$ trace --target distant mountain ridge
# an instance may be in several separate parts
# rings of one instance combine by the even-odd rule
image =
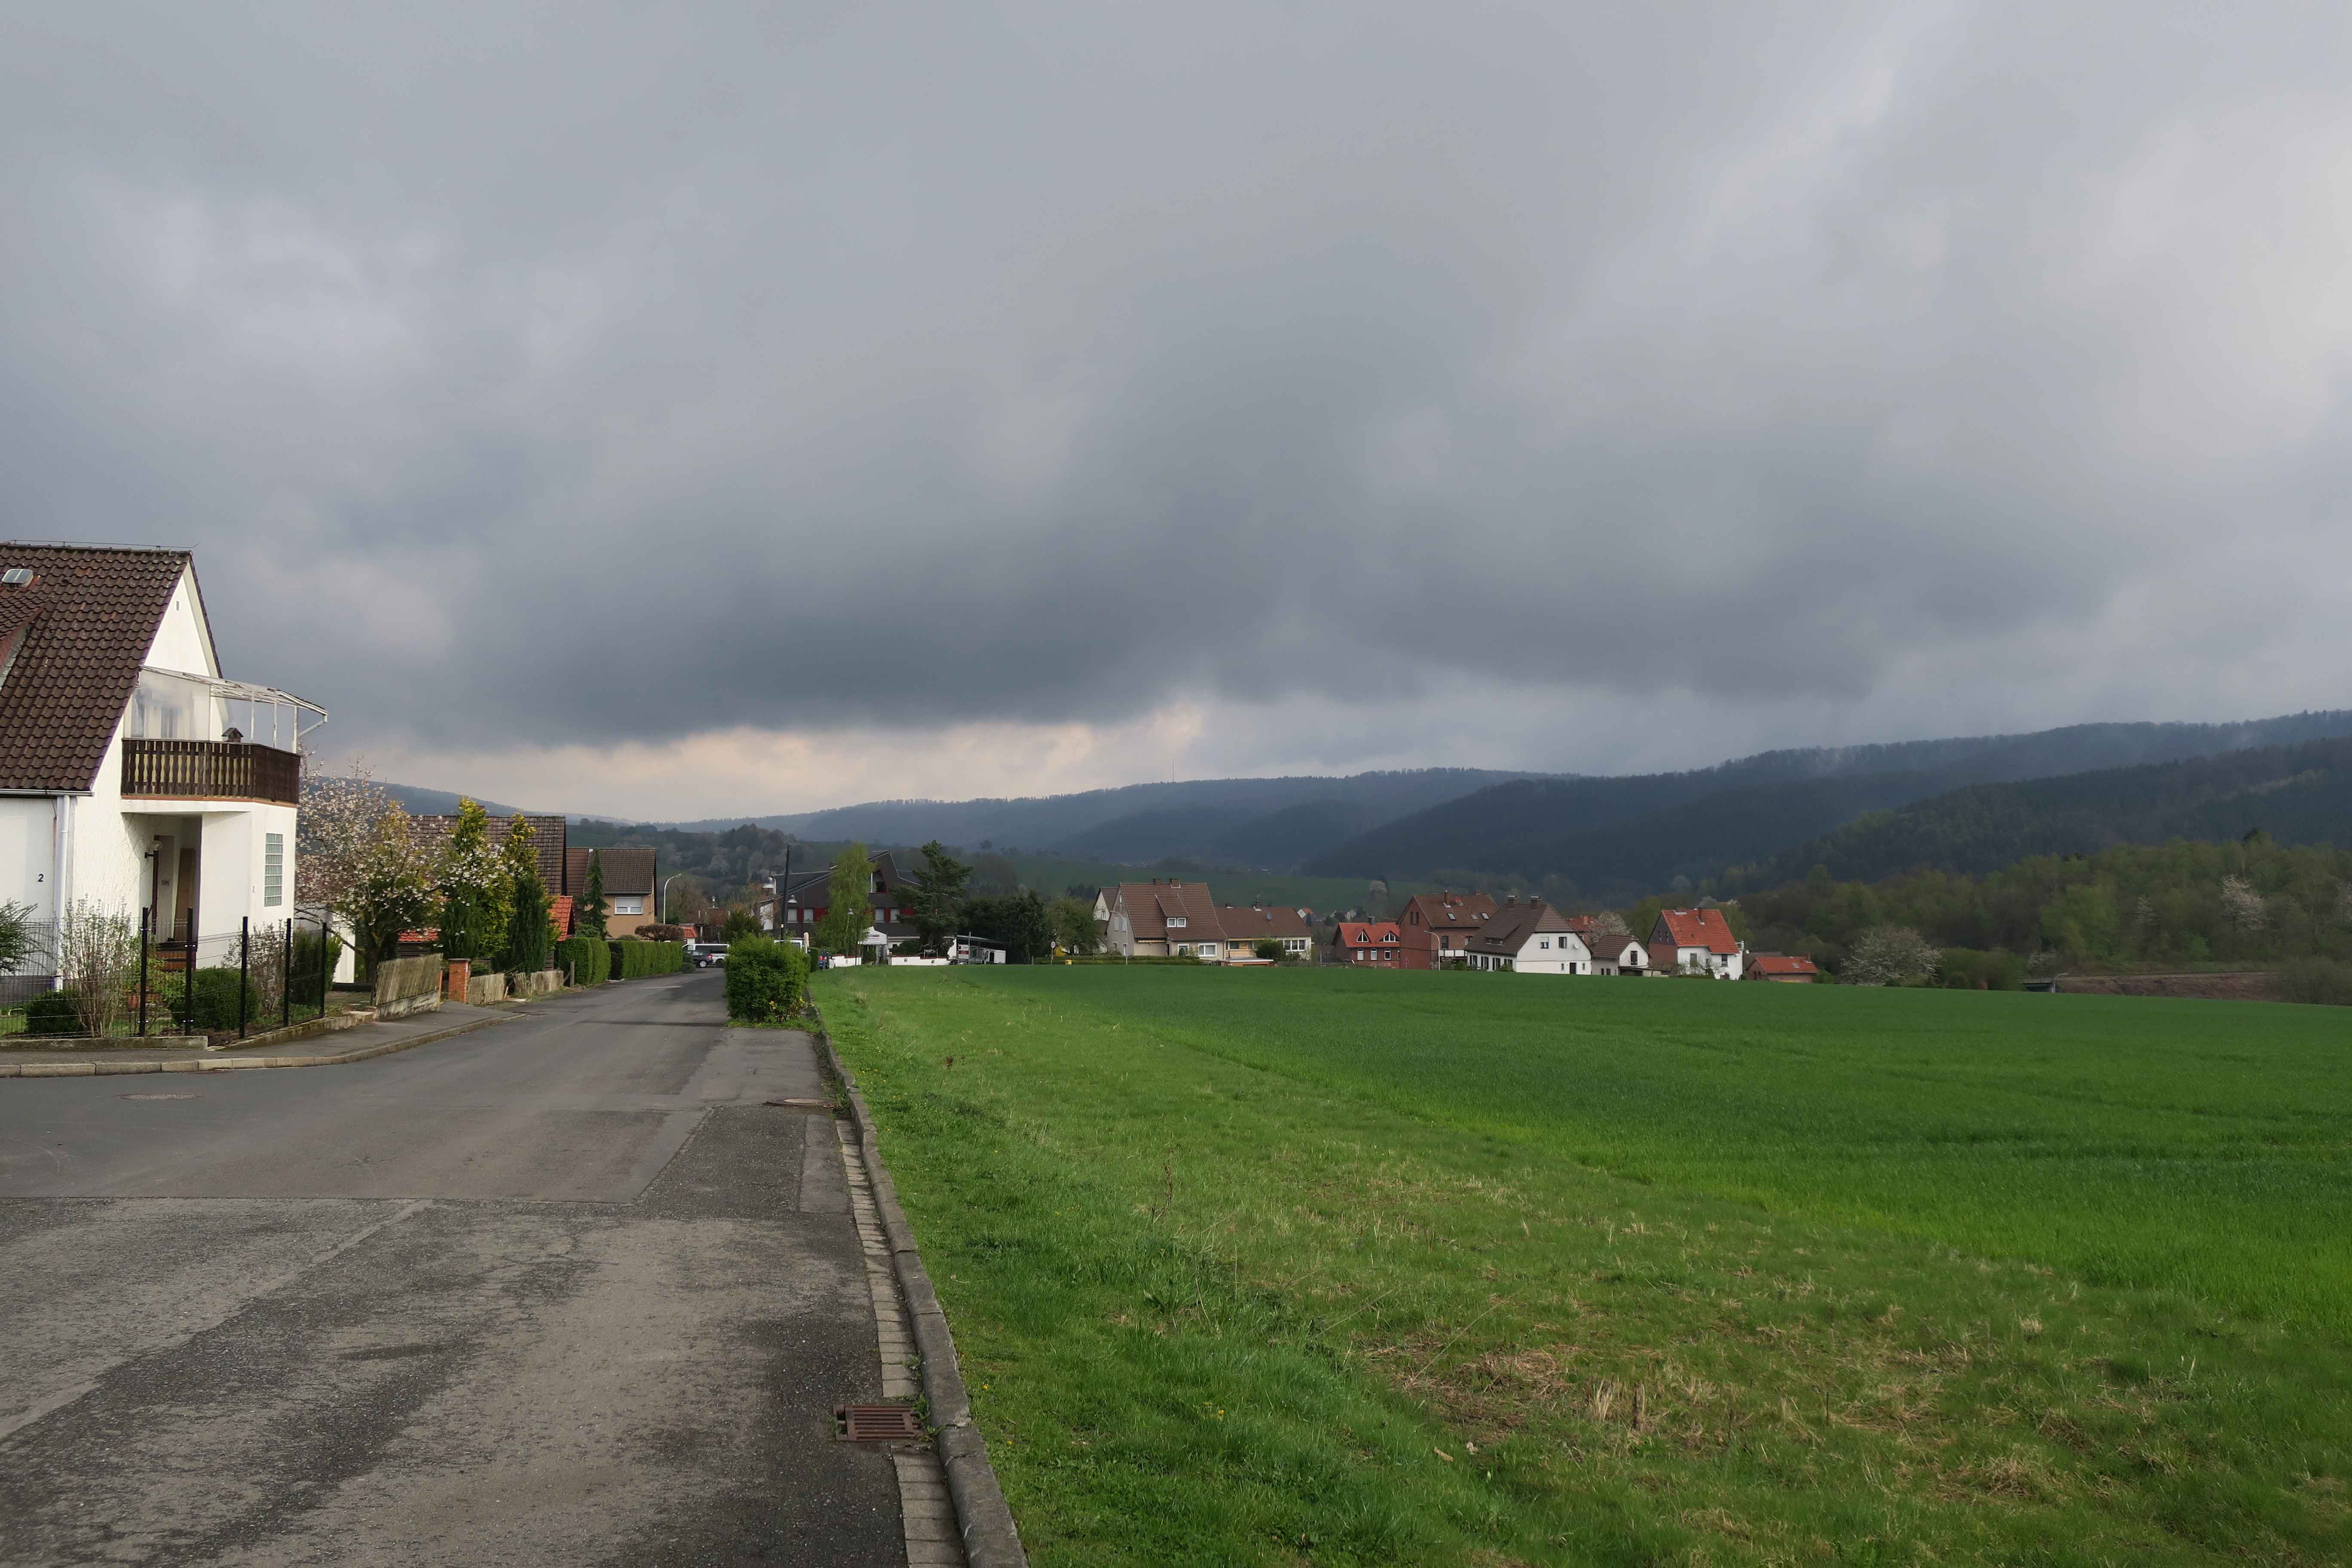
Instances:
[[[879,801],[794,815],[705,819],[659,825],[704,832],[749,823],[814,840],[917,845],[933,838],[974,848],[984,841],[1037,851],[1139,862],[1173,857],[1228,860],[1247,850],[1247,863],[1283,868],[1352,833],[1507,781],[1564,776],[1466,767],[1366,773],[1344,777],[1234,778],[1153,783],[1045,797]]]
[[[2121,723],[2079,725],[2032,733],[1761,753],[1707,769],[1643,776],[1521,781],[1496,785],[1376,827],[1310,858],[1301,869],[1315,875],[1414,879],[1455,872],[1564,881],[1582,899],[1618,902],[1721,876],[1832,832],[1864,813],[1888,810],[1970,785],[2158,763],[2352,733],[2352,711],[2331,710],[2231,724]]]
[[[2036,856],[2087,855],[2126,845],[2233,839],[2258,830],[2284,844],[2352,843],[2352,739],[2338,738],[2012,783],[1976,784],[1891,810],[1871,811],[1820,837],[1798,844],[1737,876],[1742,887],[1771,887],[1800,879],[1819,865],[1839,880],[1875,880],[1924,865],[1957,873],[1983,874]]]

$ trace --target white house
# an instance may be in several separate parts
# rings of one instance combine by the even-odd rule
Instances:
[[[248,918],[258,930],[293,914],[302,717],[325,710],[288,693],[224,679],[189,552],[176,550],[0,543],[0,898],[31,906],[33,921],[46,926],[77,903],[138,919],[151,914],[162,941],[234,934]]]
[[[1719,907],[1661,910],[1654,923],[1648,944],[1654,961],[1659,967],[1709,974],[1717,978],[1738,980],[1744,976],[1746,948],[1734,935]]]
[[[1507,903],[1468,936],[1466,950],[1470,969],[1587,976],[1594,973],[1592,953],[1567,917],[1539,901]]]
[[[1592,973],[1606,976],[1639,976],[1644,973],[1648,963],[1646,951],[1637,938],[1622,933],[1600,932],[1586,929],[1579,932],[1592,955]]]

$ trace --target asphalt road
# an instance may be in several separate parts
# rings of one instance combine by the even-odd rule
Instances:
[[[512,1022],[352,1066],[242,1073],[0,1080],[0,1563],[905,1563],[897,1487],[889,1457],[830,1440],[833,1405],[881,1397],[875,1323],[830,1117],[761,1103],[823,1093],[811,1044],[800,1034],[725,1029],[717,974],[639,981],[537,1004]]]

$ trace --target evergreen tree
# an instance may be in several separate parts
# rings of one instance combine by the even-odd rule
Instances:
[[[909,919],[917,927],[921,948],[928,952],[943,955],[957,931],[971,868],[954,859],[936,838],[921,847],[922,862],[903,901]]]
[[[587,881],[583,899],[575,906],[574,921],[575,934],[603,941],[607,939],[607,923],[610,909],[605,894],[600,853],[591,851]]]
[[[538,867],[533,827],[520,816],[515,816],[502,845],[501,854],[510,888],[504,952],[505,966],[511,971],[533,973],[548,968],[551,961],[554,933],[551,920],[551,899]]]

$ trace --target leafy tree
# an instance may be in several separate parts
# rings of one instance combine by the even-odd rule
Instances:
[[[853,842],[833,864],[828,879],[826,914],[813,931],[812,941],[817,951],[836,954],[855,953],[860,939],[872,923],[872,864],[863,842]]]
[[[955,934],[971,868],[954,859],[936,838],[921,847],[921,862],[902,901],[911,922],[916,926],[922,950],[943,954]]]
[[[1260,959],[1274,962],[1281,962],[1288,955],[1280,941],[1271,938],[1261,938],[1254,943],[1253,950],[1255,956]]]
[[[502,955],[507,969],[516,972],[535,973],[548,968],[555,937],[551,918],[551,900],[540,871],[535,847],[536,831],[523,816],[514,817],[502,843],[500,856],[508,882],[507,927]]]
[[[395,953],[401,933],[425,922],[433,915],[436,900],[431,862],[415,841],[408,816],[396,803],[389,803],[368,838],[347,866],[349,879],[336,905],[349,921],[367,978],[379,962]]]
[[[1009,963],[1035,963],[1051,957],[1055,928],[1047,908],[1034,889],[1024,889],[1013,895],[971,899],[965,906],[965,922],[971,933],[1004,947]]]
[[[442,951],[450,959],[487,958],[506,947],[513,887],[512,872],[501,852],[490,846],[488,812],[472,798],[461,797],[457,818],[436,868],[436,878],[442,898],[440,922]]]
[[[1066,897],[1053,901],[1048,909],[1055,942],[1062,952],[1080,956],[1090,955],[1099,951],[1101,943],[1100,932],[1095,919],[1093,900]]]
[[[598,941],[607,940],[610,906],[606,897],[600,852],[591,851],[584,897],[574,905],[574,934]]]
[[[1925,981],[1935,973],[1940,954],[1916,930],[1882,924],[1860,934],[1853,945],[1839,977],[1847,983],[1866,985],[1904,984]]]
[[[754,910],[746,904],[730,905],[725,913],[722,927],[722,940],[731,943],[749,937],[761,934],[760,921]]]
[[[2068,888],[2044,908],[2041,921],[2042,936],[2050,945],[2079,959],[2109,960],[2119,955],[2123,927],[2111,889],[2095,883]]]

